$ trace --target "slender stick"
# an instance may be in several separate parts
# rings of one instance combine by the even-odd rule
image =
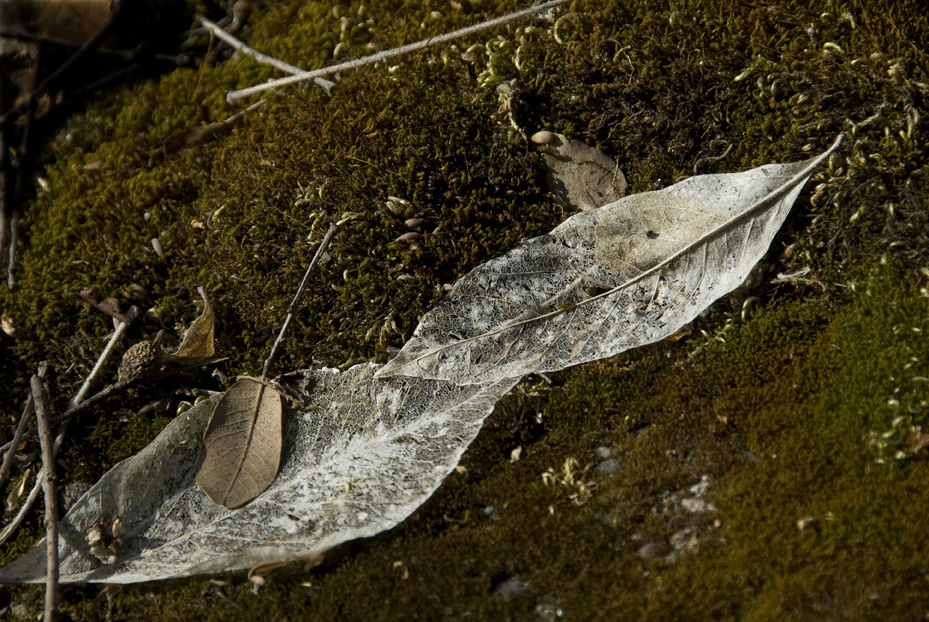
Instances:
[[[12,440],[0,447],[0,451],[5,452],[2,465],[0,465],[0,490],[5,483],[14,458],[17,452],[34,407],[34,400],[31,390],[27,398],[27,402],[20,420],[18,424]],[[37,373],[40,378],[44,378],[47,371],[47,362],[43,362],[39,366]]]
[[[476,33],[480,31],[511,22],[526,16],[546,11],[552,8],[566,3],[571,0],[551,0],[551,1],[475,25],[410,44],[336,65],[302,73],[229,93],[226,99],[231,103],[259,92],[332,74],[341,71],[346,71],[392,58]]]
[[[325,249],[339,228],[339,224],[333,223],[329,227],[323,239],[317,249],[309,265],[294,297],[288,308],[286,317],[282,327],[263,366],[262,377],[267,378],[272,364],[280,345],[293,318],[295,312],[305,291],[311,273]]]
[[[45,515],[47,550],[47,571],[44,622],[53,622],[55,614],[57,601],[57,589],[59,574],[58,549],[58,509],[55,464],[55,449],[50,426],[44,385],[39,375],[33,375],[31,381],[32,394],[34,399],[43,464],[42,474],[45,494]]]
[[[24,190],[27,173],[31,167],[32,153],[32,136],[34,128],[34,117],[36,110],[36,100],[30,98],[27,104],[25,112],[25,125],[21,139],[19,159],[17,168],[12,196],[12,208],[9,229],[9,242],[7,272],[7,286],[11,291],[15,285],[14,266],[19,226],[22,214]],[[30,87],[34,93],[39,85],[43,55],[43,46],[40,42],[36,49],[33,67],[32,81]]]
[[[26,428],[34,403],[32,394],[30,391],[24,411],[15,431],[13,439],[9,444],[9,448],[4,455],[2,465],[0,465],[0,490],[5,483],[15,455],[17,452]]]
[[[205,18],[201,18],[201,23],[208,29],[218,38],[238,51],[254,58],[257,62],[270,65],[289,74],[296,75],[304,73],[304,70],[300,68],[280,60],[261,53],[248,46],[222,29],[215,23]],[[328,91],[334,86],[333,82],[320,78],[314,78],[314,82]]]
[[[0,125],[0,256],[2,256],[9,239],[9,221],[13,203],[13,194],[15,185],[12,162],[10,156],[9,142],[12,137],[12,128]],[[7,107],[12,105],[15,98],[14,87],[5,76],[0,75],[0,116],[6,111]]]
[[[129,326],[128,322],[119,322],[117,328],[98,358],[95,365],[75,396],[70,400],[68,408],[76,406],[82,402],[92,382],[95,380],[110,354],[125,333]],[[130,322],[138,316],[139,310],[136,306],[131,306],[126,315]]]

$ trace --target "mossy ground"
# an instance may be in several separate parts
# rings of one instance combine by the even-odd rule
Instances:
[[[771,251],[772,274],[811,266],[814,283],[759,286],[760,301],[743,320],[737,303],[720,301],[686,341],[658,345],[523,385],[501,403],[455,473],[410,520],[387,534],[334,551],[318,570],[282,569],[255,595],[241,573],[225,577],[226,587],[198,579],[128,587],[113,599],[113,619],[240,619],[245,611],[260,611],[276,619],[546,619],[562,611],[567,619],[910,620],[929,613],[926,460],[916,446],[927,421],[929,332],[926,291],[929,180],[925,133],[929,24],[917,1],[878,5],[855,2],[577,2],[558,23],[531,20],[392,63],[343,75],[330,96],[316,88],[281,90],[221,140],[165,155],[162,145],[170,134],[233,114],[223,95],[273,75],[244,58],[219,59],[103,94],[52,138],[45,190],[29,206],[18,289],[0,292],[0,308],[16,323],[16,339],[3,342],[4,417],[12,416],[38,361],[48,359],[58,408],[88,370],[112,324],[76,296],[88,285],[129,301],[131,283],[142,285],[167,324],[196,317],[196,285],[207,288],[218,314],[218,345],[227,375],[257,372],[321,231],[347,211],[358,216],[331,247],[288,340],[280,369],[382,360],[411,333],[420,314],[441,296],[441,285],[566,217],[546,196],[538,158],[525,136],[545,127],[580,138],[618,159],[634,192],[662,187],[691,174],[740,170],[767,162],[805,159],[845,132],[848,142],[808,185]],[[267,2],[249,19],[248,43],[294,64],[311,67],[329,63],[344,29],[342,59],[476,22],[476,16],[437,1],[408,5],[393,1],[332,7],[321,3]],[[150,401],[189,387],[221,388],[205,373],[113,403],[78,422],[64,451],[65,480],[93,481],[116,461],[143,447],[164,422],[163,416],[135,414]],[[105,619],[108,608],[97,587],[68,586],[62,590],[62,610],[81,620]],[[697,484],[705,475],[714,512],[667,516],[661,509],[669,494]],[[438,225],[416,249],[397,242],[406,218],[433,217]],[[686,527],[698,540],[696,549],[669,557],[672,537]],[[494,86],[510,77],[520,80],[509,117]],[[4,553],[7,560],[36,540],[38,517]],[[596,470],[598,447],[609,447],[619,466],[609,475]],[[492,590],[510,577],[525,583],[522,594],[502,599]],[[520,7],[505,1],[468,7],[495,16]],[[19,601],[38,601],[41,588],[11,588]],[[398,214],[384,206],[389,194],[410,201]],[[166,250],[163,258],[151,251],[156,236]],[[649,543],[662,555],[641,554]]]

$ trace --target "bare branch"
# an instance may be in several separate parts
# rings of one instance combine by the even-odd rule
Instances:
[[[215,23],[205,18],[201,18],[201,23],[218,38],[238,51],[254,58],[257,62],[270,65],[280,70],[293,75],[297,75],[305,73],[303,69],[266,55],[259,52],[248,46],[222,29]],[[333,82],[320,78],[314,78],[314,82],[325,89],[328,93],[330,89],[334,86]]]
[[[55,464],[55,446],[50,427],[45,388],[39,375],[32,375],[31,386],[37,420],[42,456],[42,478],[44,482],[45,500],[45,516],[47,551],[46,595],[45,603],[44,622],[54,621],[57,601],[57,589],[59,573],[58,550],[58,509]]]
[[[120,322],[106,346],[99,356],[97,362],[77,393],[69,403],[69,409],[81,403],[91,384],[96,378],[113,349],[125,333],[129,326],[128,322]],[[127,312],[126,316],[130,323],[139,315],[139,309],[133,305]]]
[[[229,104],[259,92],[353,69],[424,49],[434,45],[460,38],[534,14],[546,11],[557,6],[567,3],[570,0],[552,0],[543,4],[535,6],[475,25],[410,44],[336,65],[291,76],[229,93],[226,98]]]

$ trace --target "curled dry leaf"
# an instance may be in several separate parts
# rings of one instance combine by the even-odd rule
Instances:
[[[547,168],[547,184],[551,192],[563,203],[576,209],[585,210],[592,210],[615,201],[624,195],[627,187],[626,179],[616,162],[604,154],[578,140],[571,140],[560,134],[544,131],[534,134],[531,140],[542,145],[543,158]]]
[[[196,482],[213,502],[231,509],[246,504],[268,488],[276,476],[280,464],[282,435],[282,404],[279,392],[266,383],[256,379],[245,378],[238,381],[222,396],[213,413],[203,438],[204,458],[196,477]]]
[[[184,364],[192,364],[211,357],[214,353],[215,316],[209,301],[202,287],[198,287],[198,292],[203,300],[204,306],[203,312],[191,325],[187,330],[176,352],[165,356],[168,361]]]
[[[280,470],[267,489],[245,505],[232,510],[212,502],[195,482],[203,435],[216,400],[206,400],[178,417],[142,452],[118,464],[79,500],[62,521],[59,540],[61,581],[127,583],[224,571],[305,558],[355,538],[371,536],[393,527],[417,509],[452,471],[497,401],[529,371],[553,371],[667,337],[716,299],[738,285],[765,250],[813,168],[838,145],[807,163],[767,166],[740,174],[695,178],[663,191],[625,198],[604,209],[578,214],[552,231],[477,269],[459,281],[447,301],[426,315],[407,347],[388,366],[357,365],[341,373],[333,368],[292,373],[303,407],[288,420]],[[119,516],[126,530],[117,560],[102,566],[83,540],[68,535],[85,532],[102,516]],[[1,582],[43,582],[46,564],[44,542],[0,571]]]
[[[460,384],[479,384],[499,378],[556,371],[574,365],[604,358],[669,337],[722,296],[738,287],[765,253],[814,167],[826,159],[841,142],[841,136],[830,149],[813,159],[800,163],[767,165],[741,173],[693,177],[665,189],[626,197],[602,208],[574,215],[547,234],[530,240],[504,256],[485,263],[458,281],[448,298],[426,314],[399,354],[378,372],[376,377],[409,376],[448,380]]]

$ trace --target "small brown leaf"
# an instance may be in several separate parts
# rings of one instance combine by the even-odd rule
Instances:
[[[204,435],[205,456],[196,477],[197,484],[215,503],[231,509],[244,505],[266,490],[274,479],[279,468],[282,444],[281,397],[276,389],[257,379],[243,378],[227,391],[215,408]]]
[[[624,195],[627,185],[625,177],[615,161],[579,140],[571,140],[560,134],[544,131],[534,134],[532,141],[543,145],[543,158],[547,167],[547,183],[551,191],[561,202],[572,207],[583,210],[596,209],[617,200]]]
[[[30,466],[24,473],[18,483],[9,494],[7,500],[7,509],[10,511],[17,509],[19,507],[21,498],[25,494],[25,490],[27,483],[32,477],[34,470]]]
[[[185,333],[182,341],[176,352],[167,357],[169,361],[185,364],[192,364],[211,357],[214,353],[215,315],[202,287],[198,287],[198,291],[204,303],[204,309],[202,313],[192,324]]]

